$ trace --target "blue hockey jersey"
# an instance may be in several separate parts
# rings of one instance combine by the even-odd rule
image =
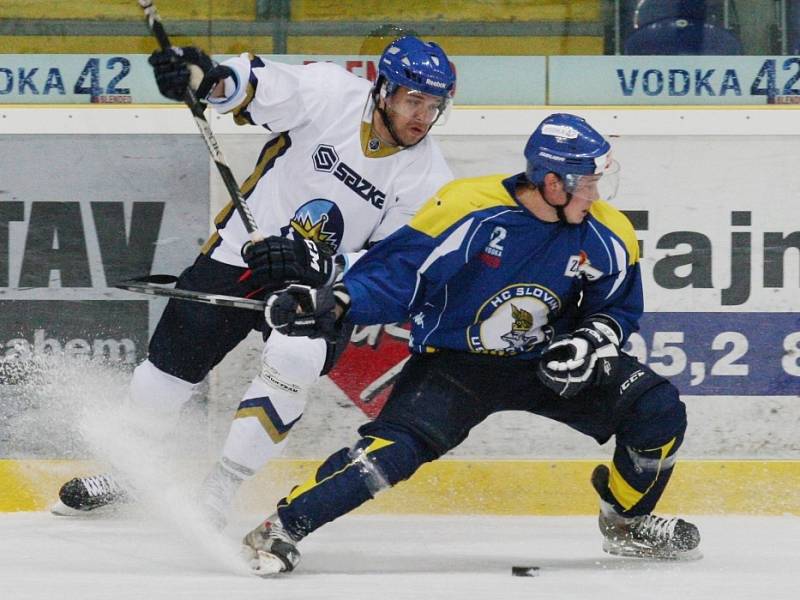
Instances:
[[[360,325],[412,320],[410,347],[415,353],[446,349],[529,358],[539,355],[553,336],[573,330],[586,317],[603,314],[617,323],[624,339],[637,328],[643,305],[638,242],[630,222],[619,210],[600,200],[594,202],[586,219],[579,225],[543,222],[515,200],[514,190],[525,174],[508,177],[500,175],[456,180],[441,188],[409,223],[376,245],[345,274],[344,281],[353,301],[347,319]]]

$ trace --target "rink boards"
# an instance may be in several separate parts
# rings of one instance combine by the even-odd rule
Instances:
[[[612,138],[616,156],[623,166],[618,206],[629,214],[641,243],[647,314],[627,349],[677,384],[690,407],[690,425],[682,460],[663,501],[664,511],[800,514],[800,462],[797,458],[796,425],[800,399],[800,320],[797,303],[800,274],[800,206],[784,197],[800,187],[800,175],[791,158],[799,144],[800,112],[791,107],[692,108],[472,107],[454,110],[448,123],[434,130],[457,177],[522,170],[521,150],[528,133],[545,115],[558,110],[579,113]],[[4,107],[0,108],[0,168],[8,236],[0,276],[5,309],[0,317],[0,352],[23,340],[29,352],[57,351],[85,355],[103,354],[129,365],[141,359],[162,305],[108,287],[115,277],[151,272],[176,273],[190,262],[205,239],[215,214],[229,201],[186,109],[179,107]],[[398,512],[534,514],[591,514],[597,507],[587,479],[597,460],[570,451],[576,433],[556,433],[547,447],[528,450],[519,437],[510,442],[502,425],[491,424],[479,449],[425,467],[413,480],[378,498],[368,510]],[[0,462],[0,510],[40,510],[52,501],[60,484],[86,465],[31,454]],[[403,336],[388,334],[350,346],[362,353],[352,361],[373,367],[354,376],[331,378],[342,394],[367,412],[376,410],[384,398],[363,395],[390,377],[402,359]],[[244,497],[249,502],[273,501],[309,474],[328,448],[278,463],[249,485]],[[226,116],[209,118],[239,182],[245,178],[265,139],[263,129],[235,127]],[[212,382],[210,403],[216,403],[231,376]],[[35,269],[36,243],[51,262],[46,270]],[[0,438],[9,441],[6,456],[14,455],[14,428]],[[52,233],[58,224],[60,247],[46,248]],[[392,344],[392,359],[376,368],[377,356],[388,356]],[[310,436],[325,438],[324,421]],[[773,430],[751,430],[758,421]],[[94,335],[90,330],[99,323],[104,330]],[[529,460],[535,456],[552,456],[552,460]],[[137,230],[137,239],[122,234]]]
[[[599,460],[468,460],[444,459],[423,466],[413,478],[383,493],[359,510],[365,513],[427,514],[570,515],[592,515],[597,509],[597,499],[589,483],[590,473]],[[735,460],[685,460],[679,462],[659,508],[661,512],[671,514],[721,514],[800,515],[800,460],[749,461]],[[76,475],[97,473],[97,464],[85,462],[52,460],[0,460],[0,512],[45,510],[55,501],[60,484]],[[295,460],[281,459],[271,464],[243,488],[239,508],[247,513],[270,512],[276,502],[294,486],[306,480],[320,463],[316,460]],[[191,496],[191,484],[187,484],[187,496]]]

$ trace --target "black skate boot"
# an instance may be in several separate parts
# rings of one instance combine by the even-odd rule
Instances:
[[[273,514],[268,519],[246,535],[243,541],[242,554],[248,562],[254,574],[262,577],[266,577],[283,572],[290,572],[297,566],[301,557],[296,545],[297,543],[283,527],[277,515]]]
[[[696,525],[679,518],[664,518],[651,514],[633,517],[623,517],[613,507],[608,486],[609,470],[605,465],[598,465],[593,472],[591,482],[600,496],[599,528],[604,537],[602,549],[609,554],[630,557],[675,560],[693,560],[701,558],[702,554],[699,549],[700,535]]]
[[[63,485],[59,492],[59,501],[50,509],[53,514],[61,516],[85,516],[89,513],[99,509],[114,508],[132,501],[130,494],[110,473],[92,476],[72,479]],[[99,512],[106,513],[110,511],[104,510]]]

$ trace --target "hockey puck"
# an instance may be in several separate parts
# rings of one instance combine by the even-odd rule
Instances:
[[[539,575],[540,568],[537,566],[512,566],[511,572],[513,576],[528,577],[535,577]]]

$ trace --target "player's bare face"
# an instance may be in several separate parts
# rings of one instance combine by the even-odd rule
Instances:
[[[392,128],[397,139],[403,146],[409,146],[417,143],[422,140],[438,117],[443,107],[443,99],[438,97],[408,89],[404,87],[400,87],[390,96],[385,99],[386,113],[391,120]]]

